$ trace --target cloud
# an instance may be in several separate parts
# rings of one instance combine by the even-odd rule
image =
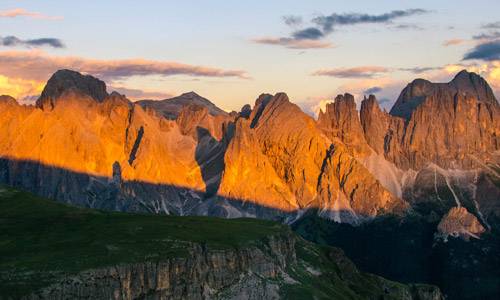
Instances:
[[[481,27],[485,29],[500,29],[500,21],[496,21],[498,22],[494,22],[485,24],[482,26]]]
[[[322,28],[323,32],[328,33],[333,31],[335,27],[342,26],[350,26],[359,24],[380,23],[389,23],[398,18],[407,17],[415,15],[419,15],[424,14],[430,12],[428,10],[420,9],[409,9],[405,10],[394,10],[390,12],[378,15],[362,14],[358,13],[338,14],[335,13],[328,16],[319,16],[311,20],[316,24]]]
[[[329,42],[325,42],[314,40],[298,40],[291,38],[259,38],[253,40],[255,43],[271,45],[280,45],[290,49],[319,49],[332,48],[335,46]]]
[[[477,35],[473,36],[473,39],[476,40],[494,40],[500,38],[500,32],[498,31],[492,31],[494,32],[484,33]]]
[[[402,30],[412,30],[419,31],[424,30],[424,28],[418,25],[414,24],[400,24],[390,27],[391,29]]]
[[[146,76],[150,75],[167,76],[181,75],[195,77],[214,77],[218,78],[229,77],[245,79],[249,78],[246,72],[241,70],[229,70],[213,67],[186,64],[177,62],[140,59],[104,60],[90,59],[81,57],[61,56],[51,56],[40,50],[32,50],[28,51],[10,51],[0,52],[0,74],[6,75],[10,77],[31,79],[38,80],[45,80],[55,71],[61,69],[71,69],[91,74],[105,80],[113,81],[127,78],[135,76]]]
[[[383,89],[382,88],[378,86],[374,86],[374,87],[369,88],[363,91],[364,94],[375,94],[381,92]]]
[[[50,16],[37,12],[28,11],[24,9],[20,8],[15,9],[0,11],[0,18],[8,18],[25,17],[34,19],[53,20],[60,20],[64,18],[60,16]]]
[[[114,90],[121,94],[122,94],[126,95],[128,99],[135,100],[141,100],[145,99],[152,100],[159,100],[166,99],[174,97],[174,95],[175,94],[156,91],[151,91],[139,89],[129,88],[121,86],[111,86],[107,88],[109,89],[107,90]]]
[[[0,37],[0,46],[7,46],[12,47],[17,46],[30,47],[34,47],[47,46],[55,48],[64,48],[65,46],[61,40],[54,38],[43,38],[23,40],[18,38],[14,36],[8,36],[4,37]]]
[[[400,71],[410,72],[416,74],[421,74],[430,71],[441,69],[440,67],[415,67],[411,68],[398,68],[399,72]]]
[[[286,25],[294,27],[295,26],[301,25],[303,21],[302,18],[303,17],[298,16],[290,15],[288,16],[283,16],[283,20]]]
[[[491,41],[480,44],[476,46],[467,52],[462,60],[470,60],[474,59],[486,61],[491,61],[500,60],[500,38],[499,40]]]
[[[359,24],[378,23],[384,23],[391,24],[394,19],[427,13],[430,11],[422,9],[409,9],[407,10],[396,10],[383,14],[378,15],[362,14],[358,13],[338,14],[335,13],[327,16],[322,15],[315,17],[311,20],[312,26],[309,26],[297,29],[303,22],[302,18],[298,16],[284,16],[283,20],[285,24],[295,29],[289,36],[281,37],[256,38],[251,41],[262,44],[285,46],[283,47],[294,49],[307,49],[330,48],[332,43],[320,43],[319,40],[325,39],[329,34],[333,32],[336,27],[345,26],[351,26]],[[422,29],[414,24],[402,24],[393,27],[397,29]]]
[[[298,40],[316,40],[324,37],[324,35],[322,31],[318,29],[313,27],[309,27],[309,28],[304,29],[293,32],[292,35],[293,39]]]
[[[39,95],[43,89],[44,85],[44,82],[36,80],[32,80],[19,78],[10,78],[4,75],[0,75],[0,94],[9,95],[17,99],[20,99],[28,95],[36,94]]]
[[[460,45],[466,43],[467,41],[463,39],[450,39],[443,42],[443,46],[447,47],[450,46]]]
[[[361,66],[359,67],[347,68],[325,69],[316,71],[311,74],[317,76],[327,76],[341,78],[371,78],[376,77],[383,73],[386,73],[390,71],[388,68],[380,66]]]

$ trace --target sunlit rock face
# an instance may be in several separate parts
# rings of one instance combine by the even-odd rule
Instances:
[[[472,237],[473,238],[479,238],[480,234],[485,233],[485,229],[476,217],[470,213],[463,207],[453,207],[442,219],[438,225],[438,231],[441,236],[446,239],[450,236],[455,237],[459,237],[468,240]]]
[[[360,156],[364,156],[370,154],[371,150],[366,141],[354,98],[351,94],[346,94],[344,95],[338,95],[332,103],[327,104],[325,112],[320,111],[318,119],[318,127],[331,139],[338,138],[345,144],[353,155]]]
[[[364,98],[359,114],[353,96],[347,94],[338,96],[316,120],[306,114],[283,93],[274,95],[262,94],[252,107],[246,104],[239,113],[226,113],[201,96],[191,92],[169,100],[132,103],[126,97],[115,92],[108,94],[101,80],[63,69],[51,77],[37,106],[24,106],[7,96],[0,97],[0,150],[2,169],[0,180],[66,202],[97,208],[185,215],[190,214],[230,217],[248,216],[290,221],[310,209],[315,209],[323,217],[342,222],[357,224],[380,215],[390,213],[403,214],[412,205],[447,197],[450,205],[442,208],[447,211],[454,202],[447,190],[459,191],[469,211],[479,218],[481,211],[497,213],[498,203],[484,195],[498,195],[498,189],[483,165],[493,159],[498,146],[498,102],[493,102],[486,83],[468,73],[461,73],[445,88],[433,88],[429,82],[405,90],[400,98],[403,106],[435,90],[446,92],[424,96],[412,109],[409,119],[389,114],[381,110],[374,96]],[[453,185],[461,175],[445,171],[451,167],[471,169],[463,181],[465,186],[474,186],[479,196],[471,196],[474,191]],[[466,80],[469,76],[472,88],[484,91],[474,96],[460,91],[470,91]],[[431,162],[444,171],[436,172],[428,167]]]

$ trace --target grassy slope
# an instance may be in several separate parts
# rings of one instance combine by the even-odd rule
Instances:
[[[211,249],[242,247],[250,244],[259,245],[268,235],[289,232],[289,227],[274,222],[252,219],[225,219],[205,217],[183,217],[119,213],[72,207],[9,188],[0,187],[0,296],[10,295],[16,298],[48,285],[58,279],[61,274],[75,274],[84,270],[134,262],[157,261],[172,257],[182,257],[187,254],[186,245],[190,243],[204,244]],[[277,279],[275,283],[281,285],[283,299],[378,299],[400,299],[400,294],[407,286],[386,280],[374,275],[358,272],[356,268],[339,249],[313,244],[297,237],[297,251],[298,263],[290,266],[287,272],[289,279]]]
[[[115,265],[120,263],[150,261],[172,257],[184,256],[186,242],[191,242],[204,244],[213,249],[234,247],[257,241],[270,234],[275,234],[282,230],[289,230],[284,226],[273,222],[253,219],[241,219],[233,220],[204,217],[185,217],[131,214],[115,212],[108,212],[72,207],[37,197],[31,194],[2,187],[0,191],[0,270],[4,275],[15,276],[0,284],[0,295],[18,290],[32,290],[45,285],[57,276],[57,272],[74,273],[87,269]],[[36,271],[49,271],[41,275]]]

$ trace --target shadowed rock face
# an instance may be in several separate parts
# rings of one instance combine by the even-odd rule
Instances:
[[[69,70],[60,70],[54,73],[47,83],[40,97],[36,102],[37,107],[41,107],[45,105],[53,105],[53,101],[61,96],[65,91],[73,90],[89,96],[98,102],[102,102],[108,95],[106,90],[106,86],[104,82],[90,75],[83,75],[77,72]]]
[[[481,167],[485,163],[498,161],[494,151],[500,150],[500,107],[487,83],[479,75],[462,71],[451,82],[446,84],[440,83],[436,84],[420,79],[413,82],[405,88],[389,114],[381,111],[373,97],[364,100],[361,106],[361,120],[367,142],[377,153],[382,154],[390,161],[403,169],[411,168],[417,170],[421,169],[430,162],[434,163],[444,168],[454,168],[469,169]]]

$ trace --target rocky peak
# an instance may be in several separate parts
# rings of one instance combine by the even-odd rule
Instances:
[[[242,107],[240,112],[239,115],[244,118],[248,119],[250,117],[252,110],[251,106],[248,104],[247,104]]]
[[[53,101],[60,97],[65,91],[73,90],[88,95],[96,101],[101,103],[108,95],[106,88],[106,84],[102,81],[90,75],[84,75],[75,71],[64,69],[54,73],[48,81],[40,97],[36,102],[37,107],[42,107],[45,102],[48,101],[53,105]]]
[[[448,85],[454,88],[458,91],[466,93],[472,95],[476,97],[478,101],[489,103],[498,104],[498,102],[494,95],[492,90],[486,81],[479,75],[473,72],[469,72],[465,70],[460,71]]]
[[[365,97],[361,104],[360,113],[360,119],[363,130],[367,142],[378,154],[384,153],[384,146],[385,138],[388,129],[390,116],[385,112],[381,110],[375,95],[371,95],[367,98]]]
[[[431,96],[440,96],[434,98],[441,98],[452,97],[458,94],[467,94],[475,99],[479,102],[483,102],[498,106],[498,102],[495,97],[491,88],[485,80],[479,75],[475,73],[462,70],[449,83],[435,83],[422,79],[416,79],[406,86],[401,93],[390,112],[391,115],[402,117],[408,120],[415,109],[418,107]]]
[[[348,146],[349,150],[353,151],[357,154],[365,154],[369,153],[369,148],[365,141],[360,121],[356,107],[356,103],[353,95],[347,93],[343,95],[338,95],[333,103],[327,104],[325,112],[320,114],[317,123],[319,128],[331,139],[337,138],[343,141]]]

